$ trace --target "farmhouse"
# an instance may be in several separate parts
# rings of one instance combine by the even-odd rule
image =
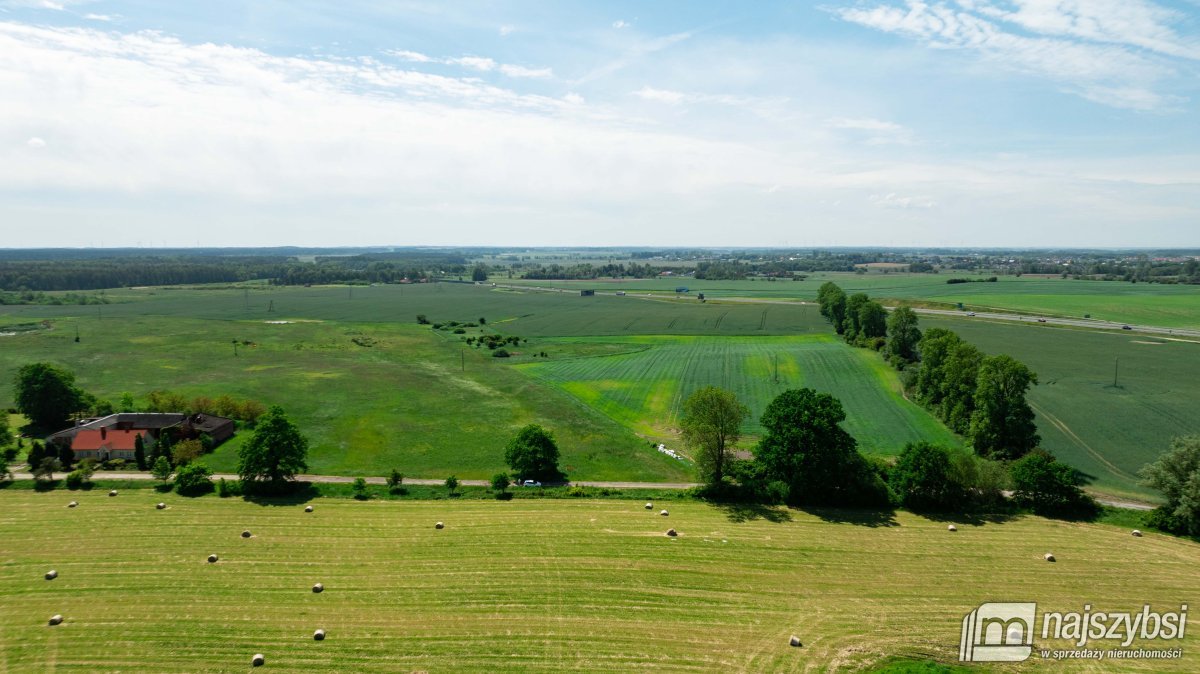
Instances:
[[[92,458],[101,460],[112,459],[133,459],[136,437],[141,436],[146,450],[150,449],[162,434],[169,431],[173,437],[197,438],[205,434],[212,438],[214,446],[223,442],[234,434],[235,425],[232,419],[207,414],[157,413],[118,413],[104,417],[79,420],[74,427],[57,432],[46,438],[47,442],[71,447],[77,459]]]

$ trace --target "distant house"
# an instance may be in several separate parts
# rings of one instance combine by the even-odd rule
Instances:
[[[47,437],[46,442],[71,447],[77,459],[92,458],[100,460],[121,458],[134,459],[135,438],[140,435],[147,450],[154,445],[164,432],[169,432],[176,438],[198,438],[204,434],[212,438],[215,447],[234,435],[236,425],[232,419],[206,414],[158,413],[118,413],[104,417],[80,420],[74,427],[62,430]]]
[[[592,290],[588,289],[589,290],[582,290],[580,291],[580,295],[586,297],[594,296],[596,291]]]

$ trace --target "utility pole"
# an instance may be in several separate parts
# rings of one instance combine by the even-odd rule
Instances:
[[[1119,385],[1118,383],[1119,367],[1119,358],[1116,358],[1114,364],[1114,378],[1113,387],[1118,389]]]
[[[273,312],[273,300],[271,300],[270,299],[269,304],[268,312],[271,313]]]
[[[233,339],[232,342],[233,347],[234,355],[236,358],[238,356],[238,352],[237,347],[238,347],[238,343],[236,339]]]
[[[460,349],[461,370],[465,373],[465,349]]]

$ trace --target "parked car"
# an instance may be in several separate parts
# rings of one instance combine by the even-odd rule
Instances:
[[[968,312],[967,316],[972,317],[976,316],[976,313],[974,312]]]
[[[1046,323],[1047,321],[1047,320],[1043,318],[1039,318],[1038,317],[1037,322],[1042,323]]]
[[[1129,325],[1123,325],[1122,328],[1124,330],[1132,330],[1132,327]]]
[[[542,485],[540,481],[532,480],[524,480],[521,484],[521,486],[526,487],[541,487]]]

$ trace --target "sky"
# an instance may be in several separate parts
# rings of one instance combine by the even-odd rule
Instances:
[[[824,2],[513,2],[460,0],[195,2],[0,0],[0,247],[478,245],[551,246],[827,246],[1196,247],[1200,241],[1200,0],[828,0]]]

